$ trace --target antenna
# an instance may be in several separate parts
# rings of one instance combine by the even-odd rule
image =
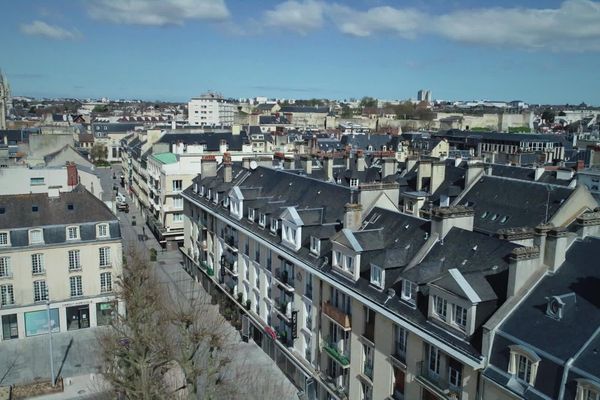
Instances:
[[[392,288],[388,288],[390,289],[387,289],[386,293],[388,297],[387,296],[386,300],[382,303],[385,304],[391,299],[396,296],[396,293],[394,289]]]

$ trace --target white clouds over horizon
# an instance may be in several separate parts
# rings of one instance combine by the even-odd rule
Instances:
[[[566,0],[557,8],[538,9],[517,7],[511,8],[494,7],[459,10],[437,15],[423,12],[413,8],[400,8],[388,6],[373,7],[365,10],[358,10],[344,5],[313,0],[288,0],[265,12],[264,19],[266,24],[303,34],[307,34],[323,27],[326,20],[330,20],[339,31],[345,34],[358,37],[365,37],[383,33],[393,34],[405,39],[411,39],[426,35],[431,35],[458,42],[477,45],[500,46],[532,50],[579,51],[600,51],[600,2],[589,0]]]
[[[187,20],[224,21],[231,16],[224,0],[93,0],[87,3],[88,13],[92,18],[121,24],[148,25],[152,26],[181,25]]]
[[[21,24],[20,28],[21,32],[31,36],[39,36],[56,40],[75,40],[82,37],[81,33],[76,29],[70,30],[54,25],[49,24],[43,21],[36,20],[29,23]]]

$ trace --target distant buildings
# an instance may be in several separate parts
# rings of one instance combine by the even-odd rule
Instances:
[[[419,90],[417,96],[417,100],[418,102],[422,102],[431,103],[432,101],[431,95],[431,91],[422,89],[423,90]]]
[[[7,80],[5,75],[0,70],[0,130],[4,130],[7,129],[6,120],[12,101],[10,87]]]
[[[234,114],[236,110],[236,105],[232,100],[226,99],[220,94],[208,92],[199,97],[191,99],[188,103],[188,118],[190,126],[228,127],[232,126],[234,122]]]

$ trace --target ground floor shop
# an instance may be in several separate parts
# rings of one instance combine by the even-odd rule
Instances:
[[[7,308],[0,310],[0,318],[2,326],[2,335],[1,340],[8,340],[34,336],[48,333],[48,331],[57,332],[71,331],[110,324],[117,311],[121,311],[122,307],[116,303],[113,296],[95,298],[61,302],[52,302],[48,304],[39,304],[23,307]]]

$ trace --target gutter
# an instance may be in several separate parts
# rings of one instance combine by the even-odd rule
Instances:
[[[588,346],[600,333],[600,326],[594,332],[577,352],[577,353],[568,360],[565,364],[561,381],[560,389],[559,393],[558,400],[564,400],[565,387],[569,372],[571,368],[573,363],[581,354]]]

